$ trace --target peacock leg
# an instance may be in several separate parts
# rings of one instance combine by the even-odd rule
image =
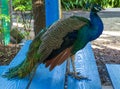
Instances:
[[[67,76],[70,72],[70,61],[71,60],[67,59],[67,64],[66,68],[67,70],[66,74]]]
[[[26,89],[30,89],[29,88],[34,77],[36,72],[37,67],[38,69],[39,64],[40,63],[36,64],[36,65],[33,69],[30,75],[30,78],[27,86]]]
[[[78,80],[83,79],[87,79],[89,78],[82,76],[77,75],[81,73],[77,72],[76,73],[75,63],[74,56],[71,57],[71,58],[73,70],[73,72],[70,72],[69,75],[70,75],[76,79]]]

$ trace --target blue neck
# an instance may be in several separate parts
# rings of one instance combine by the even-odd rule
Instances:
[[[91,11],[90,13],[91,27],[92,28],[90,32],[91,37],[90,35],[90,41],[94,40],[100,36],[102,34],[103,30],[104,26],[103,28],[103,23],[99,16],[97,15],[98,14]]]

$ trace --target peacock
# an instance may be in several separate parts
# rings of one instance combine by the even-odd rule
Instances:
[[[19,78],[23,78],[29,75],[31,72],[36,66],[37,65],[43,63],[47,66],[45,67],[49,67],[49,70],[52,71],[56,66],[60,65],[66,60],[70,57],[72,61],[73,67],[73,72],[68,71],[68,74],[73,74],[74,78],[79,79],[86,78],[84,77],[78,76],[74,64],[74,56],[76,52],[84,48],[88,42],[92,41],[99,37],[102,34],[103,30],[103,23],[99,16],[98,16],[97,12],[101,11],[101,7],[99,5],[95,4],[91,6],[90,16],[90,20],[86,18],[78,16],[71,16],[67,18],[61,19],[52,24],[51,26],[45,29],[41,30],[38,34],[34,39],[30,45],[28,52],[24,61],[15,67],[9,69],[3,76],[8,78],[9,79],[17,77]]]

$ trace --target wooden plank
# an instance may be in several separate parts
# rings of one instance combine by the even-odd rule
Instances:
[[[75,57],[76,59],[75,61],[77,73],[78,72],[82,73],[80,74],[86,77],[88,77],[88,79],[91,79],[89,80],[81,80],[79,81],[70,77],[69,75],[68,78],[68,89],[102,89],[101,84],[99,77],[98,70],[97,68],[95,59],[93,53],[92,49],[90,44],[88,44],[84,49],[77,52]]]
[[[62,65],[58,66],[53,70],[52,69],[51,73],[47,67],[46,69],[44,65],[40,65],[39,68],[38,68],[33,80],[31,84],[30,89],[64,89],[65,74],[66,68],[66,63],[65,61]]]
[[[46,11],[45,9],[46,13],[46,27],[49,27],[52,23],[53,25],[53,22],[57,21],[60,17],[60,0],[45,0],[45,7]]]
[[[0,76],[3,72],[7,67],[8,66],[0,66]]]
[[[113,86],[114,88],[115,89],[120,89],[120,65],[118,64],[106,64],[106,67],[110,78]]]
[[[27,77],[23,79],[15,79],[9,80],[5,78],[4,79],[1,75],[0,77],[0,89],[25,89],[29,81],[29,78]],[[26,43],[15,57],[11,63],[10,63],[8,67],[5,71],[8,71],[8,68],[14,67],[15,66],[22,62],[25,58],[26,56],[27,50],[28,52],[29,45],[31,42],[32,41],[27,41]]]

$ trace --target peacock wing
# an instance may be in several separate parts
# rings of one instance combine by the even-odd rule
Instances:
[[[70,55],[71,50],[71,46],[72,46],[77,37],[78,30],[86,24],[87,24],[87,21],[89,22],[89,20],[85,20],[84,21],[82,17],[75,17],[74,16],[64,19],[58,21],[52,25],[52,26],[48,28],[47,32],[41,37],[43,43],[44,44],[40,45],[38,52],[43,54],[46,55],[39,61],[43,62],[43,60],[46,64],[46,66],[51,66],[50,69],[51,70],[57,65],[59,65],[67,59]]]

